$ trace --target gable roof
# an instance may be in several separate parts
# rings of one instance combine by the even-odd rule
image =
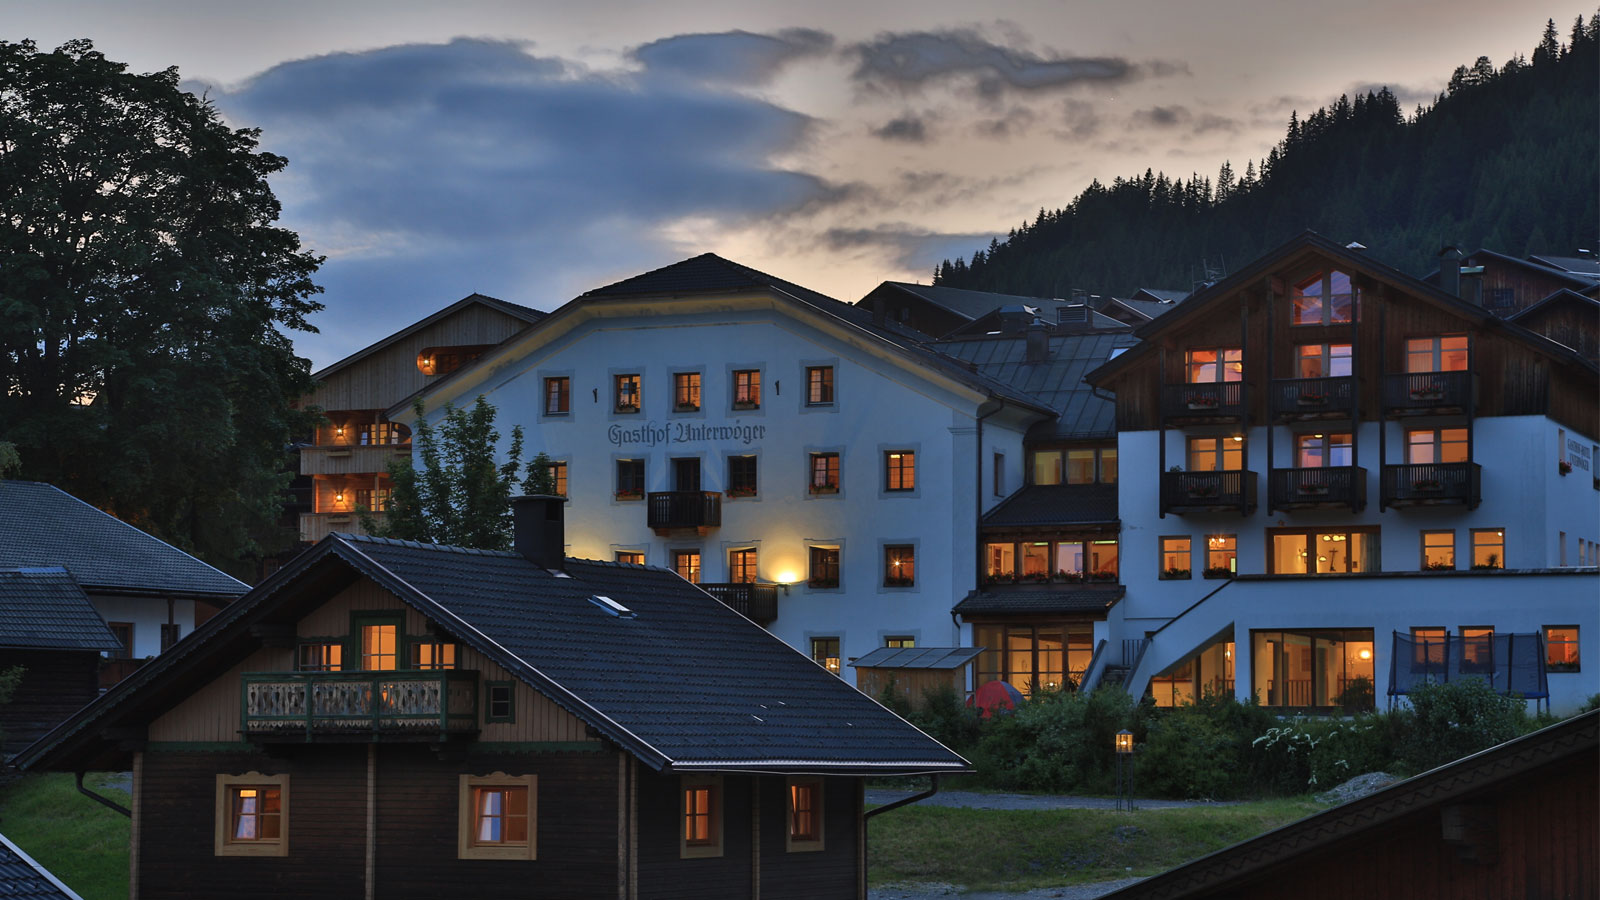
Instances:
[[[961,668],[975,659],[987,648],[981,647],[934,648],[910,648],[882,647],[852,661],[854,668],[919,669],[950,670]]]
[[[1519,323],[1523,320],[1533,318],[1535,311],[1547,311],[1554,306],[1562,304],[1574,304],[1581,308],[1600,309],[1600,299],[1588,296],[1569,289],[1563,288],[1523,309],[1516,312],[1507,317],[1508,321]]]
[[[829,772],[847,774],[967,771],[965,761],[761,628],[667,569],[569,559],[564,574],[551,573],[514,552],[492,552],[337,534],[323,540],[167,653],[161,655],[17,756],[19,766],[78,765],[112,751],[96,729],[126,721],[143,722],[195,689],[192,673],[211,655],[210,672],[246,651],[251,628],[292,606],[324,601],[329,577],[369,578],[430,619],[443,632],[480,652],[653,769],[664,771]],[[599,594],[631,610],[634,618],[612,616],[589,598]]]
[[[0,833],[0,895],[10,900],[81,900],[80,896],[62,882],[9,839]]]
[[[246,593],[248,586],[204,562],[48,484],[26,481],[0,481],[0,568],[63,566],[80,586],[89,591],[150,595],[194,597],[211,600],[228,599]]]
[[[1055,418],[1034,424],[1027,433],[1029,441],[1110,438],[1115,436],[1115,399],[1097,394],[1084,380],[1085,374],[1139,343],[1130,333],[1122,331],[1075,335],[1053,335],[1049,337],[1050,358],[1041,362],[1027,362],[1025,335],[1017,335],[978,341],[948,341],[933,345],[942,352],[967,362],[983,375],[1007,383],[1058,413]]]
[[[1118,497],[1116,484],[1066,484],[1048,485],[1028,484],[1013,493],[983,516],[982,525],[987,528],[1065,525],[1113,524],[1118,522]]]
[[[1070,305],[1068,300],[1017,295],[901,282],[885,281],[879,287],[891,287],[968,319],[976,319],[1001,308],[1029,306],[1039,310],[1039,315],[1049,321],[1055,321],[1057,308]]]
[[[415,333],[449,317],[471,305],[480,304],[533,325],[548,314],[532,308],[476,293],[472,294],[348,356],[343,358],[312,374],[313,379],[322,380],[406,338]]]
[[[0,570],[0,647],[94,651],[115,651],[122,647],[76,582],[63,568],[26,568],[13,570]]]
[[[1104,896],[1124,900],[1234,896],[1238,889],[1273,867],[1290,865],[1297,856],[1352,838],[1411,813],[1442,806],[1468,794],[1584,752],[1593,753],[1600,738],[1600,711],[1591,711],[1402,781],[1366,796],[1310,816]]]

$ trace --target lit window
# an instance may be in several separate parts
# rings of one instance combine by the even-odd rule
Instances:
[[[729,550],[729,580],[733,583],[755,583],[757,579],[758,558],[756,549],[751,548]]]
[[[835,637],[829,638],[811,638],[811,655],[814,661],[835,675],[839,675],[841,670],[840,657],[840,639]]]
[[[697,550],[676,550],[672,552],[673,567],[674,571],[690,583],[699,584],[701,575],[701,553]]]
[[[1161,562],[1160,579],[1187,579],[1191,577],[1192,554],[1191,538],[1187,536],[1161,537]]]
[[[615,560],[616,562],[634,565],[645,565],[645,553],[641,551],[615,551]]]
[[[823,834],[823,782],[819,777],[789,778],[788,789],[786,849],[790,852],[819,851],[824,849]]]
[[[405,444],[410,438],[410,431],[405,425],[387,422],[377,422],[362,425],[357,437],[358,444],[365,446],[388,446]]]
[[[1065,469],[1066,481],[1070,484],[1090,484],[1096,481],[1096,451],[1092,449],[1075,449],[1067,451],[1066,456]]]
[[[734,409],[739,410],[759,409],[761,402],[761,374],[759,370],[737,370],[733,372],[733,385],[734,391],[732,405]]]
[[[1447,630],[1442,627],[1415,627],[1410,630],[1413,642],[1413,653],[1410,667],[1413,672],[1432,672],[1442,676],[1445,667],[1447,640]]]
[[[1460,628],[1461,652],[1461,672],[1466,673],[1487,674],[1495,671],[1495,629],[1490,626]]]
[[[392,493],[388,488],[369,488],[355,490],[355,501],[357,508],[366,510],[370,512],[386,512]]]
[[[1192,384],[1234,382],[1242,381],[1243,363],[1243,350],[1235,348],[1186,350],[1186,381]]]
[[[884,545],[884,586],[889,587],[909,587],[915,585],[915,545]]]
[[[680,855],[684,858],[720,857],[723,853],[722,828],[722,782],[719,776],[684,776],[680,784],[681,807],[680,812]]]
[[[1230,437],[1190,437],[1188,441],[1188,470],[1192,472],[1241,471],[1243,466],[1243,441]]]
[[[1547,671],[1554,673],[1580,672],[1579,643],[1579,627],[1574,626],[1545,626],[1544,631],[1547,659]]]
[[[614,385],[614,411],[618,413],[635,413],[640,411],[642,403],[641,376],[637,374],[624,374],[615,376]]]
[[[498,772],[485,776],[459,775],[458,859],[536,860],[537,797],[537,775],[512,776]]]
[[[1032,458],[1032,465],[1033,483],[1037,485],[1051,485],[1060,484],[1063,479],[1063,451],[1057,450],[1049,451],[1035,451],[1031,454]]]
[[[1298,708],[1342,708],[1345,712],[1369,711],[1374,708],[1374,677],[1376,661],[1373,629],[1319,629],[1295,632],[1252,632],[1251,687],[1262,706]]]
[[[390,671],[398,668],[398,639],[399,627],[398,623],[373,623],[362,625],[360,629],[361,641],[361,668],[366,671]]]
[[[321,671],[341,671],[343,645],[337,641],[303,642],[299,647],[296,667],[298,671],[316,672]]]
[[[1352,375],[1352,346],[1348,344],[1308,344],[1296,346],[1297,378],[1316,378],[1344,377]]]
[[[570,411],[570,377],[549,377],[544,379],[544,411],[547,416],[567,415]]]
[[[1406,344],[1406,373],[1423,373],[1457,371],[1466,371],[1468,367],[1468,339],[1466,334],[1407,339]]]
[[[1448,531],[1421,531],[1422,547],[1422,569],[1427,570],[1455,570],[1455,537],[1454,530]]]
[[[555,495],[565,497],[568,491],[568,464],[564,461],[549,463],[547,470]]]
[[[1446,464],[1468,462],[1467,430],[1463,428],[1433,428],[1429,429],[1411,429],[1407,431],[1406,460],[1411,464]]]
[[[1317,468],[1350,466],[1352,462],[1352,435],[1348,433],[1316,433],[1297,435],[1297,465],[1302,468]]]
[[[833,494],[839,491],[840,457],[837,452],[810,453],[810,476],[808,488],[811,494]]]
[[[701,407],[701,377],[698,372],[674,373],[674,412],[692,412],[699,411]]]
[[[808,586],[813,588],[830,589],[840,587],[840,548],[815,546],[809,549],[809,558],[810,570],[808,578]]]
[[[1491,529],[1473,529],[1471,533],[1473,554],[1472,568],[1478,570],[1505,569],[1504,529],[1493,528]]]
[[[1085,544],[1080,541],[1057,542],[1054,568],[1055,578],[1063,580],[1082,580],[1085,575]]]
[[[1084,672],[1091,660],[1094,643],[1092,629],[1086,624],[1065,629],[1058,625],[974,625],[974,645],[986,648],[979,656],[977,682],[1004,681],[1025,694],[1057,690],[1068,684],[1080,683]]]
[[[1207,558],[1206,567],[1203,573],[1206,578],[1227,578],[1237,573],[1237,542],[1236,535],[1228,534],[1226,535],[1208,535],[1207,540]]]
[[[885,455],[886,491],[911,491],[915,489],[915,453],[911,451],[887,451]]]
[[[834,387],[834,371],[832,366],[806,367],[806,380],[807,384],[806,405],[811,406],[822,406],[833,405],[835,396]]]
[[[1334,271],[1329,273],[1320,273],[1294,286],[1291,300],[1292,308],[1291,323],[1295,325],[1325,325],[1352,321],[1359,293],[1351,284],[1349,276],[1340,272]]]
[[[509,681],[490,681],[485,683],[485,694],[484,717],[486,723],[515,723],[515,699],[514,683]]]
[[[1116,581],[1119,573],[1119,546],[1117,540],[1101,540],[1088,543],[1089,563],[1089,578],[1095,581]]]
[[[411,668],[421,670],[456,669],[457,647],[453,642],[418,642],[411,643]]]
[[[1343,574],[1360,572],[1379,571],[1378,556],[1378,533],[1375,528],[1330,530],[1269,529],[1271,573],[1276,574]]]
[[[216,808],[214,832],[214,854],[218,856],[287,856],[289,825],[289,775],[263,775],[257,771],[238,776],[216,775]]]
[[[914,637],[906,636],[898,637],[885,637],[885,647],[896,649],[907,649],[916,647],[916,642]]]
[[[1113,484],[1117,482],[1118,476],[1118,450],[1114,447],[1100,449],[1100,483]]]
[[[1008,581],[1013,580],[1016,574],[1015,561],[1015,544],[1007,543],[986,543],[985,548],[985,557],[986,561],[985,574],[992,581]]]
[[[757,457],[753,455],[736,455],[728,457],[728,486],[727,493],[729,497],[754,497],[758,494],[757,465]]]

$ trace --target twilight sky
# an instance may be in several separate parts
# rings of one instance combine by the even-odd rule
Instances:
[[[994,2],[817,0],[807,4],[706,0],[680,4],[503,0],[273,0],[61,0],[8,6],[0,37],[52,46],[79,36],[140,72],[178,65],[190,89],[207,92],[230,123],[263,128],[263,148],[288,156],[291,166],[274,181],[287,225],[327,259],[317,281],[326,287],[318,334],[294,336],[317,369],[473,291],[549,310],[597,285],[708,250],[852,302],[883,280],[926,280],[941,257],[969,254],[1046,207],[1062,206],[1089,182],[1156,169],[1184,179],[1264,156],[1295,108],[1303,114],[1348,92],[1388,84],[1408,111],[1439,92],[1455,66],[1531,52],[1548,17],[1565,36],[1575,16],[1593,13],[1591,0],[1297,3],[1280,0],[998,0]],[[1141,285],[1103,285],[1118,294]]]

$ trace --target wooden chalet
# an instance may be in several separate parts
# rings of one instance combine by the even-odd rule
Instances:
[[[330,535],[213,619],[194,639],[144,669],[21,753],[18,764],[37,771],[133,770],[131,897],[332,898],[414,896],[692,898],[864,898],[865,775],[967,771],[965,761],[668,569],[563,558],[562,498],[517,499],[515,552],[488,552],[340,534]]]
[[[1348,897],[1404,897],[1413,900],[1498,900],[1502,898],[1593,898],[1600,892],[1600,712],[1592,711],[1259,836],[1107,895],[1108,900],[1264,900],[1290,896],[1312,900],[1343,900]]]
[[[21,679],[9,701],[0,705],[0,750],[23,748],[98,696],[102,652],[118,652],[123,646],[92,606],[87,596],[64,568],[0,569],[0,671],[21,667]]]

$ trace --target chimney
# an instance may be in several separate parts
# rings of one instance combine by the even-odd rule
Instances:
[[[1439,253],[1439,285],[1440,289],[1454,296],[1460,296],[1460,263],[1463,255],[1459,249],[1453,245],[1444,247]]]
[[[564,527],[564,506],[566,498],[554,495],[527,495],[512,498],[514,546],[516,552],[541,568],[556,570],[564,569],[565,548]]]
[[[1483,306],[1482,284],[1483,266],[1468,266],[1459,268],[1460,283],[1459,288],[1459,294],[1462,300],[1473,305]]]
[[[1041,363],[1046,361],[1050,358],[1049,343],[1049,330],[1045,323],[1036,317],[1026,330],[1025,362],[1030,363]]]

